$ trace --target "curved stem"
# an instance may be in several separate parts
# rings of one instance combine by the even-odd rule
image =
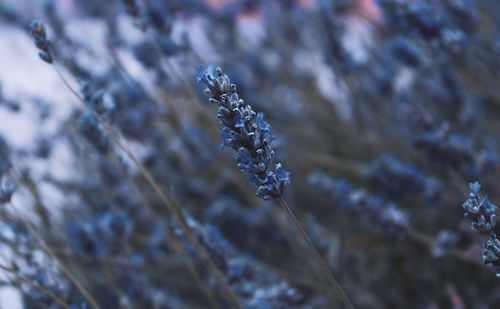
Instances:
[[[328,267],[317,251],[304,230],[299,222],[291,210],[288,206],[286,202],[282,197],[277,197],[278,201],[298,232],[303,239],[314,258],[316,262],[325,276],[328,280],[332,287],[334,291],[340,298],[346,307],[350,309],[354,309],[354,307],[347,296],[342,289],[339,284],[335,279],[333,275],[328,268]]]

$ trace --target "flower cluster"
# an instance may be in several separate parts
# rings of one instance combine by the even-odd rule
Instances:
[[[39,50],[39,55],[41,59],[48,63],[53,63],[53,49],[51,41],[47,39],[46,34],[45,28],[42,22],[38,21],[39,20],[35,20],[31,22],[30,27],[31,35],[34,41],[36,46]]]
[[[111,104],[105,100],[105,93],[104,89],[100,89],[95,85],[89,81],[81,80],[80,82],[81,86],[81,90],[82,98],[85,103],[90,109],[94,111],[98,114],[102,116],[107,114],[112,108]]]
[[[240,298],[244,307],[253,309],[268,308],[297,308],[299,304],[304,302],[303,295],[285,279],[272,271],[249,255],[239,253],[223,236],[217,227],[210,224],[202,224],[193,218],[187,213],[189,225],[190,225],[197,239],[207,252],[213,259],[216,265],[222,272],[231,287]],[[182,241],[187,241],[183,232],[174,222],[174,232]],[[187,244],[187,251],[193,252],[190,248]],[[307,301],[305,307],[308,308]]]
[[[271,143],[275,137],[270,133],[271,127],[264,119],[264,113],[255,113],[249,105],[239,98],[235,84],[231,84],[229,77],[223,73],[221,68],[216,69],[215,76],[210,66],[206,68],[202,65],[196,82],[206,84],[205,93],[210,96],[209,101],[218,105],[218,116],[220,123],[223,127],[219,132],[223,139],[222,147],[227,146],[238,152],[237,162],[239,168],[248,176],[247,181],[258,186],[256,195],[266,200],[282,196],[285,185],[290,183],[289,172],[283,169],[281,163],[277,163],[272,171],[272,164],[275,152],[271,149]]]
[[[95,216],[89,220],[84,221],[80,219],[78,222],[69,222],[66,228],[67,230],[68,242],[73,251],[78,254],[92,256],[96,256],[105,254],[115,256],[122,252],[127,241],[130,236],[133,227],[131,220],[125,212],[113,212],[109,211]]]
[[[456,169],[465,179],[473,179],[481,176],[489,172],[494,168],[498,158],[496,152],[488,149],[477,149],[472,137],[450,132],[449,125],[443,125],[428,131],[421,132],[417,136],[414,141],[415,146],[427,152],[430,161],[440,168],[446,168],[450,167]]]
[[[396,238],[404,236],[410,226],[409,219],[409,215],[392,203],[386,203],[378,197],[370,194],[365,191],[353,188],[346,180],[340,179],[334,179],[322,172],[317,171],[310,175],[307,180],[308,184],[333,202],[337,204],[342,208],[352,213],[361,219],[380,228],[389,238]]]
[[[489,234],[490,239],[482,245],[482,255],[483,263],[489,266],[492,271],[496,273],[497,277],[500,277],[500,242],[497,238],[494,228],[496,223],[496,211],[497,207],[489,202],[487,195],[482,198],[479,195],[479,191],[481,186],[478,182],[470,183],[471,192],[468,199],[464,202],[462,206],[465,211],[465,217],[471,220],[472,229],[479,234]]]
[[[465,43],[467,33],[472,31],[476,27],[478,14],[477,5],[472,1],[443,1],[438,4],[432,4],[428,2],[420,1],[416,2],[412,1],[382,0],[381,5],[385,8],[388,15],[388,23],[398,31],[414,37],[419,37],[426,40],[438,40],[439,46],[451,49],[452,52]]]
[[[464,202],[462,206],[465,211],[465,217],[472,221],[472,227],[474,231],[480,234],[489,234],[494,233],[494,229],[496,222],[496,214],[495,214],[497,207],[489,202],[487,194],[482,200],[479,195],[479,191],[481,186],[478,181],[470,184],[471,192],[469,198]]]
[[[412,103],[405,101],[409,98],[400,98],[399,107],[401,108],[402,120],[407,124],[411,134],[411,140],[414,147],[425,152],[431,164],[438,170],[446,170],[453,169],[463,177],[469,180],[476,179],[493,171],[498,160],[498,154],[490,147],[480,147],[473,137],[469,135],[456,132],[448,121],[441,121],[432,116],[430,113]]]
[[[412,194],[423,194],[427,201],[439,201],[441,188],[437,180],[428,176],[421,170],[415,166],[400,161],[399,158],[391,154],[386,153],[381,156],[369,164],[366,170],[366,177],[371,184],[375,186],[378,191],[382,191],[388,196],[402,196]]]
[[[496,276],[500,278],[500,241],[495,237],[490,238],[487,242],[483,244],[482,253],[482,257],[484,265],[489,265],[489,267],[496,275]]]
[[[263,205],[257,208],[247,208],[234,199],[226,198],[222,198],[215,201],[205,212],[205,217],[210,224],[217,226],[223,236],[236,247],[243,252],[250,253],[257,255],[271,254],[278,249],[289,248],[290,246],[288,240],[273,217],[271,209]]]

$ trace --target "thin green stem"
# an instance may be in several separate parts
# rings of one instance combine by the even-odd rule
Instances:
[[[354,309],[354,307],[345,293],[328,268],[328,267],[317,251],[312,243],[301,225],[291,210],[284,199],[281,196],[277,198],[280,204],[290,220],[293,224],[297,231],[303,239],[314,258],[316,262],[327,279],[331,285],[334,291],[339,297],[346,307],[350,309]]]

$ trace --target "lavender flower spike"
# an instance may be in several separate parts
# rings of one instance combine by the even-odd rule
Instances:
[[[471,220],[473,230],[480,234],[489,234],[490,238],[487,242],[483,243],[482,250],[482,258],[484,264],[489,265],[490,270],[497,274],[495,275],[500,278],[500,242],[497,237],[494,229],[496,222],[496,214],[495,214],[497,207],[489,202],[486,195],[482,200],[479,195],[479,191],[481,186],[478,181],[470,184],[470,188],[472,192],[467,200],[463,203],[463,207],[466,212],[465,217]]]
[[[209,95],[209,102],[219,105],[218,114],[219,122],[223,126],[220,132],[223,139],[222,147],[227,146],[238,152],[237,160],[238,166],[247,176],[248,182],[259,186],[255,194],[259,197],[266,200],[279,197],[282,195],[285,186],[290,183],[289,172],[283,169],[281,162],[273,166],[274,151],[270,147],[275,136],[270,133],[271,127],[264,119],[264,113],[255,113],[250,106],[240,99],[236,91],[236,85],[231,84],[229,77],[223,73],[221,68],[217,68],[214,74],[211,66],[207,67],[200,65],[200,73],[197,78],[197,82],[206,85],[205,93]]]
[[[30,29],[31,35],[34,41],[36,46],[39,50],[39,55],[41,59],[50,64],[53,62],[53,49],[51,41],[47,40],[46,33],[43,23],[37,20],[33,20],[30,25]]]
[[[489,202],[487,194],[482,200],[479,195],[479,191],[481,186],[478,181],[470,184],[471,192],[468,199],[464,202],[462,206],[465,211],[465,217],[471,220],[473,222],[471,224],[474,231],[480,234],[489,234],[494,233],[494,229],[496,222],[496,214],[495,214],[497,207]]]

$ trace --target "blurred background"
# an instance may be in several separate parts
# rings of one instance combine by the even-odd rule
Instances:
[[[275,158],[292,174],[284,196],[323,258],[356,308],[499,308],[500,283],[481,261],[481,246],[485,238],[473,232],[463,214],[462,204],[469,196],[468,182],[479,180],[492,203],[500,203],[500,176],[497,169],[499,142],[500,2],[491,0],[307,0],[0,0],[0,309],[33,308],[343,308],[276,202],[260,200],[237,168],[236,152],[222,146],[216,105],[208,102],[203,83],[196,84],[200,64],[220,66],[237,87],[239,96],[257,112],[263,112],[273,129]],[[37,50],[29,31],[33,19],[42,22],[49,48]],[[168,203],[180,208],[199,245],[194,244],[185,228],[168,209]]]

